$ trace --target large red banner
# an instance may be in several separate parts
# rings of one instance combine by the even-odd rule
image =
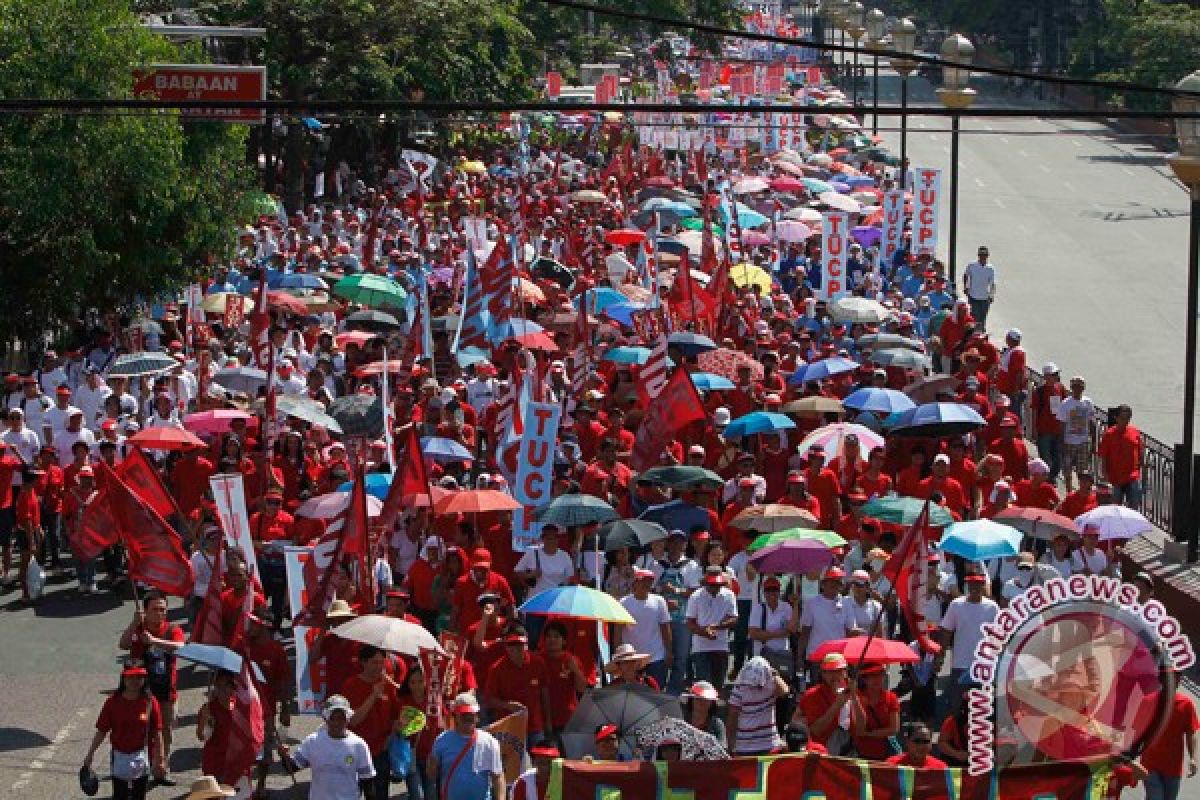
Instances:
[[[134,95],[140,98],[150,98],[167,101],[206,100],[258,101],[266,99],[267,83],[266,68],[261,66],[155,64],[134,71]],[[265,119],[264,110],[257,108],[202,108],[182,110],[185,115],[220,119],[232,122],[259,124]]]
[[[826,800],[917,800],[1078,800],[1104,796],[1109,774],[1106,763],[1066,762],[1010,767],[993,774],[972,776],[959,769],[940,770],[903,768],[878,763],[808,754],[712,761],[664,763],[556,761],[546,794],[546,800],[594,800],[599,797],[646,798],[689,797],[693,800],[727,800],[734,797],[758,800],[794,800],[799,797]]]

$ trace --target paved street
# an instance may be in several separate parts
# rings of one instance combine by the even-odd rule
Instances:
[[[1066,377],[1080,373],[1088,379],[1088,393],[1099,405],[1131,404],[1136,425],[1169,444],[1180,438],[1185,325],[1188,198],[1165,162],[1164,153],[1098,122],[991,119],[966,119],[960,141],[959,273],[973,259],[977,245],[987,243],[998,270],[998,298],[987,322],[997,340],[1009,326],[1022,329],[1032,367],[1053,359]],[[947,257],[949,220],[950,119],[929,117],[911,119],[908,156],[915,167],[942,167],[945,201],[941,211],[941,256]],[[979,92],[978,105],[1030,106],[1032,98],[1004,95],[996,79],[975,76],[971,82]],[[915,75],[910,80],[909,101],[916,106],[938,103],[931,85]],[[884,102],[899,103],[899,77],[889,71],[881,79]],[[890,148],[899,153],[899,133],[883,133]],[[898,128],[898,117],[881,117],[881,127]]]

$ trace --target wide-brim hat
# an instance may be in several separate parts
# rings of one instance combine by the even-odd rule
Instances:
[[[357,615],[347,602],[341,599],[334,599],[325,615],[327,620],[340,619],[348,619],[356,617]]]
[[[190,792],[184,800],[209,800],[216,798],[233,797],[237,791],[231,787],[220,784],[213,776],[202,776],[192,783]]]
[[[607,673],[614,674],[618,671],[618,664],[631,662],[635,662],[635,666],[639,669],[647,665],[651,658],[649,654],[637,652],[633,646],[629,644],[622,644],[613,652],[610,658],[609,663],[604,666]]]

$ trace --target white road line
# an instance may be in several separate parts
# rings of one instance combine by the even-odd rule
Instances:
[[[29,762],[30,769],[23,772],[18,776],[18,780],[12,784],[11,791],[18,792],[30,786],[35,773],[44,769],[48,762],[52,762],[61,746],[66,740],[72,731],[89,714],[89,709],[81,708],[76,711],[75,717],[55,734],[50,743],[39,751],[34,759]]]
[[[1134,176],[1134,173],[1130,168],[1126,167],[1121,167],[1122,171],[1127,175],[1132,176]]]
[[[1063,188],[1068,191],[1073,193],[1077,191],[1070,182],[1064,181],[1062,184]]]
[[[998,197],[993,197],[995,204],[1002,209],[1006,209],[1006,206],[1002,200]]]
[[[1044,164],[1039,163],[1037,166],[1043,173],[1050,174],[1050,169]]]
[[[1002,144],[1008,145],[1009,141],[1009,140],[1007,136],[1000,136],[999,138]]]
[[[1080,148],[1082,148],[1082,144],[1076,139],[1071,139],[1071,140],[1075,147]]]
[[[979,188],[984,188],[985,186],[984,182],[983,182],[980,178],[976,177],[974,178],[975,182]]]
[[[1029,158],[1029,154],[1024,150],[1022,149],[1018,149],[1018,154],[1023,158]]]

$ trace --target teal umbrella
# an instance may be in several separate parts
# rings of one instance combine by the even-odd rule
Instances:
[[[387,307],[403,309],[406,305],[407,293],[396,281],[383,276],[366,273],[345,277],[336,283],[331,290],[333,294],[358,304],[376,308]]]
[[[601,523],[616,519],[620,517],[611,505],[591,495],[583,494],[565,494],[556,498],[536,514],[537,521],[554,524],[563,527],[578,527],[594,523]]]
[[[864,516],[901,525],[911,525],[916,522],[927,503],[924,499],[894,495],[889,495],[869,501],[861,509]],[[929,503],[929,524],[935,526],[944,526],[953,524],[954,520],[949,511],[941,506]]]

